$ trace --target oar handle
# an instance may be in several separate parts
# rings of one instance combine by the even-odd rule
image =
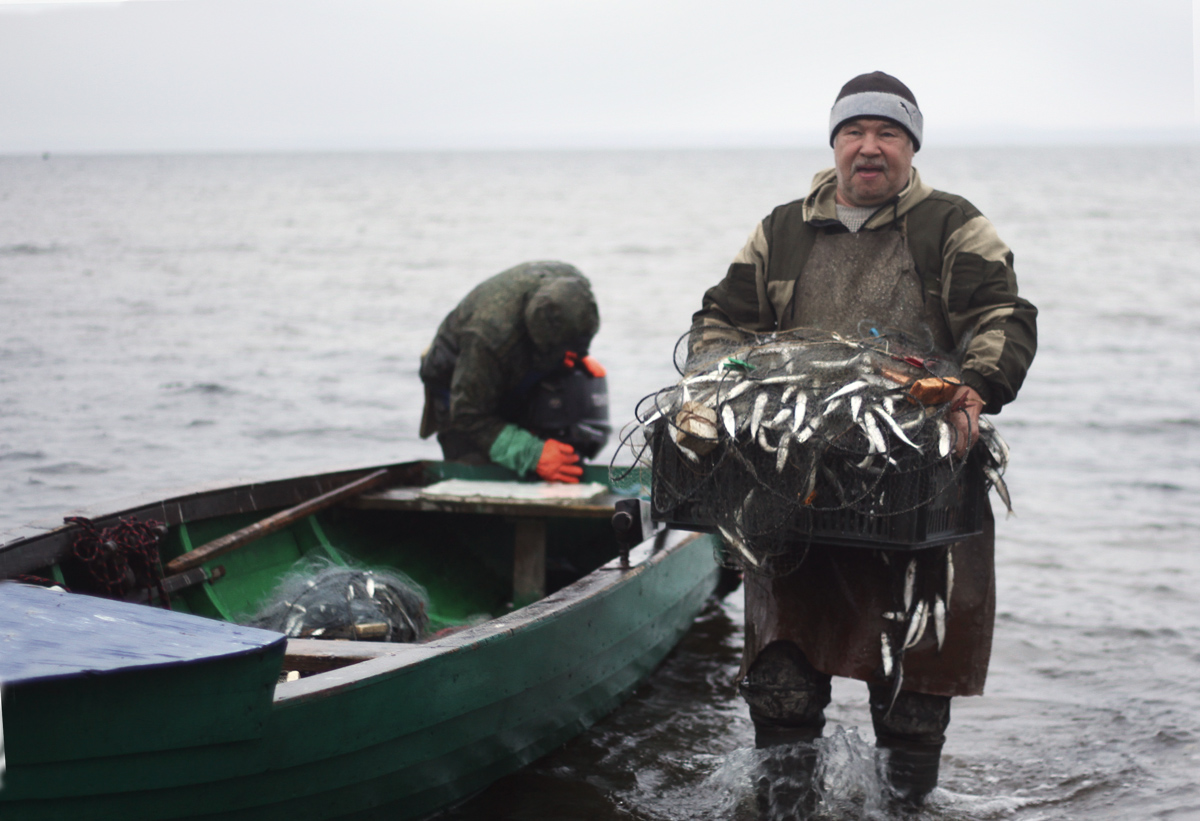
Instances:
[[[258,522],[209,542],[170,561],[165,567],[167,574],[176,574],[195,568],[217,556],[222,555],[287,526],[310,515],[344,500],[360,494],[382,483],[389,475],[388,469],[380,469],[367,476],[268,517]]]

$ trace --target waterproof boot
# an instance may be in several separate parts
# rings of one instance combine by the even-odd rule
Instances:
[[[918,807],[937,785],[940,756],[950,718],[950,697],[901,690],[892,703],[889,687],[871,686],[871,710],[878,748],[887,750],[886,773],[893,791],[905,803]]]
[[[887,777],[894,794],[903,802],[912,806],[922,806],[925,798],[937,785],[941,751],[941,745],[932,746],[897,744],[883,747],[888,751],[886,766]]]
[[[738,684],[741,694],[748,704],[755,729],[755,747],[770,750],[762,759],[755,781],[756,802],[760,821],[800,821],[809,817],[819,798],[814,782],[818,754],[814,742],[820,737],[825,721],[823,713],[831,698],[831,679],[811,666],[799,648],[790,642],[778,641],[763,649],[751,664],[747,676]]]

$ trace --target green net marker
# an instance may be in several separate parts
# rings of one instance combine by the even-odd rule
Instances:
[[[756,366],[745,361],[731,356],[726,359],[722,364],[722,368],[729,370],[751,371],[756,369]]]

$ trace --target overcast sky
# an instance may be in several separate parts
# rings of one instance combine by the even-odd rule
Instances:
[[[1197,139],[1197,0],[863,0],[853,3],[805,0],[137,0],[123,3],[0,4],[0,152],[318,149],[616,147],[822,145],[830,105],[842,83],[857,73],[879,69],[897,75],[913,89],[926,119],[926,140],[963,143],[1061,140]]]

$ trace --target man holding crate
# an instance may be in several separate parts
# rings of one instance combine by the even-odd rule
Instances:
[[[961,353],[961,383],[953,390],[948,421],[954,426],[957,455],[965,455],[979,435],[979,413],[996,413],[1016,396],[1036,350],[1036,308],[1018,296],[1012,254],[989,221],[965,199],[927,187],[911,164],[923,138],[923,119],[912,92],[893,76],[878,72],[857,76],[843,87],[832,109],[829,132],[836,167],[817,174],[807,197],[778,207],[758,225],[720,283],[708,291],[692,322],[691,352],[747,335],[811,328],[847,339],[861,337],[864,321],[931,340],[934,349]],[[911,597],[913,584],[898,594],[896,567],[909,563],[903,553],[812,544],[796,571],[774,577],[746,568],[746,639],[740,690],[749,705],[759,747],[808,742],[820,736],[834,674],[868,682],[877,746],[888,750],[888,778],[899,796],[918,804],[935,786],[951,696],[982,694],[989,659],[995,606],[992,516],[985,503],[983,532],[945,547],[943,632],[917,635],[903,653],[903,680],[894,675],[884,639],[899,596]]]

